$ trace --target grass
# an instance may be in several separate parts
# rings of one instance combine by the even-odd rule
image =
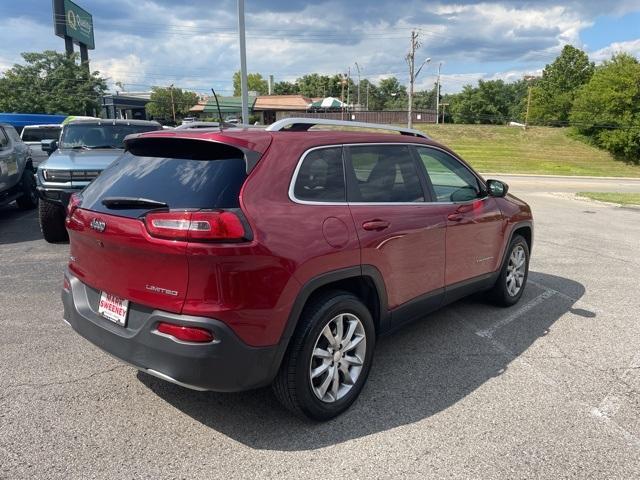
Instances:
[[[493,173],[517,173],[590,176],[640,177],[640,166],[628,164],[614,159],[610,154],[570,136],[567,128],[533,127],[525,131],[518,127],[474,125],[419,125],[415,127],[424,131],[437,141],[450,147],[480,172]]]
[[[599,201],[623,205],[640,205],[640,193],[613,193],[591,192],[578,192],[577,196]]]

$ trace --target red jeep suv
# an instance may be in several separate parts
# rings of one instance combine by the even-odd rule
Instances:
[[[66,224],[70,238],[70,258],[63,288],[64,318],[78,333],[102,349],[144,372],[192,389],[231,392],[272,385],[277,397],[290,410],[316,420],[330,419],[347,409],[359,395],[371,368],[376,338],[472,292],[487,291],[496,302],[507,306],[518,302],[525,286],[533,237],[531,209],[497,180],[484,180],[453,152],[417,131],[385,126],[396,134],[372,132],[378,125],[287,118],[263,130],[249,128],[159,131],[126,137],[126,152],[69,203]],[[369,131],[338,131],[334,125],[365,126]],[[313,125],[333,123],[334,130],[309,130]]]

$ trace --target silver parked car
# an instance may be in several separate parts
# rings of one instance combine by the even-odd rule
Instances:
[[[8,124],[0,123],[0,206],[7,204],[15,200],[19,208],[24,209],[34,208],[39,204],[34,175],[35,172],[30,154],[30,148],[22,142],[14,127]]]
[[[42,125],[28,125],[24,127],[21,133],[21,140],[31,148],[31,156],[34,168],[36,168],[40,163],[48,158],[48,153],[42,150],[41,142],[44,140],[59,140],[62,125],[58,124],[46,124]]]

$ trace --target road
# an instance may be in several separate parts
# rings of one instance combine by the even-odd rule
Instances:
[[[379,342],[370,379],[359,400],[345,415],[323,425],[294,419],[280,407],[268,389],[237,394],[192,392],[137,372],[93,347],[62,322],[59,293],[68,245],[46,245],[39,235],[35,213],[3,208],[0,216],[0,479],[146,478],[232,479],[239,478],[566,478],[640,478],[640,274],[640,211],[574,199],[548,191],[549,179],[531,186],[521,178],[511,182],[513,192],[531,203],[537,222],[529,285],[520,304],[507,310],[494,307],[477,297],[460,301]]]
[[[640,178],[620,178],[612,179],[592,177],[574,177],[552,176],[520,175],[516,175],[498,174],[482,174],[486,178],[495,178],[503,180],[511,186],[514,191],[527,192],[559,192],[572,193],[584,191],[605,192],[640,193]]]

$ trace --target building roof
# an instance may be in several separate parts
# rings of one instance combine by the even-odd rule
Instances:
[[[290,110],[307,110],[310,103],[311,103],[311,99],[308,98],[301,95],[272,95],[268,96],[261,96],[257,97],[254,107],[254,110],[281,110],[285,111]]]
[[[220,107],[220,111],[223,113],[241,113],[242,109],[242,100],[240,96],[218,96],[218,100]],[[203,109],[203,113],[216,113],[217,115],[218,110],[215,99],[214,97],[210,97],[207,101]],[[248,103],[249,111],[252,111],[256,98],[255,96],[249,96]]]

